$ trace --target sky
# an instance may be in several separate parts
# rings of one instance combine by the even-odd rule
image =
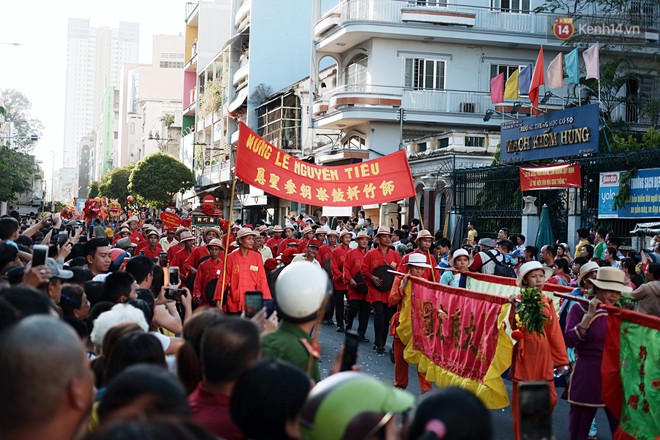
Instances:
[[[91,26],[117,27],[120,21],[140,23],[139,63],[151,63],[152,36],[156,34],[176,35],[185,33],[185,22],[186,0],[65,0],[61,1],[47,0],[15,0],[0,2],[0,89],[11,88],[21,91],[32,103],[32,116],[38,118],[45,126],[44,132],[34,151],[37,159],[43,161],[43,168],[48,182],[51,176],[53,163],[60,164],[64,135],[64,102],[65,90],[68,18],[88,18]]]

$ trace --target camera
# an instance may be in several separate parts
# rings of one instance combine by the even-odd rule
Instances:
[[[165,291],[165,298],[169,300],[173,300],[177,302],[181,302],[182,296],[184,295],[185,291],[184,289],[170,288],[166,288]]]

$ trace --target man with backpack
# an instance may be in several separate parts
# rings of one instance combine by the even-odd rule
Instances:
[[[488,238],[482,238],[478,243],[481,251],[474,255],[474,260],[468,269],[473,272],[480,272],[486,274],[516,278],[515,272],[512,267],[507,265],[505,261],[505,256],[496,247],[497,245],[494,239]]]

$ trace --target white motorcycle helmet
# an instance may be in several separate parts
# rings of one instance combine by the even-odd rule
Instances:
[[[276,299],[278,314],[287,321],[299,323],[316,319],[318,311],[321,307],[326,296],[332,293],[332,286],[326,272],[321,267],[307,261],[300,261],[291,264],[282,270],[275,283]]]

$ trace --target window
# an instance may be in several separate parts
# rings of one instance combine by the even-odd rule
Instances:
[[[367,63],[368,59],[366,54],[359,54],[354,56],[351,60],[347,65],[344,71],[345,84],[348,85],[358,84],[361,85],[366,84],[367,80]]]
[[[184,63],[182,62],[168,61],[160,61],[160,68],[179,68],[179,69],[184,67]]]
[[[410,4],[414,6],[433,6],[446,7],[447,5],[447,0],[410,0]]]
[[[643,1],[632,1],[630,5],[629,13],[630,17],[633,21],[632,25],[649,26],[656,22],[656,12],[654,6],[651,2]]]
[[[443,90],[445,87],[445,61],[433,60],[417,58],[405,59],[404,87],[412,88],[416,90],[423,89],[430,89]]]
[[[466,136],[465,139],[465,146],[470,147],[483,147],[484,145],[484,140],[486,140],[482,137],[472,136]]]
[[[530,14],[530,0],[491,0],[491,9],[496,10],[501,12],[512,13],[519,13]]]

